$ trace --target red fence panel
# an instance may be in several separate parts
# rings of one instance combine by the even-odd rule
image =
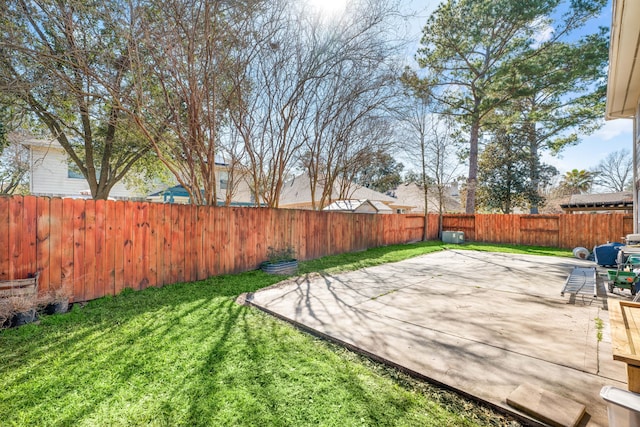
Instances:
[[[125,287],[139,289],[184,281],[200,280],[210,276],[254,269],[267,257],[268,248],[281,249],[292,246],[301,260],[381,246],[422,240],[425,223],[424,215],[380,215],[256,208],[236,208],[66,199],[26,196],[0,197],[0,280],[23,278],[37,271],[41,273],[40,292],[62,288],[72,293],[75,302],[118,293]],[[623,236],[632,232],[633,216],[621,214],[526,215],[446,214],[442,218],[443,230],[464,231],[466,241],[475,241],[562,247],[570,249],[577,246],[591,247],[610,241],[621,241]],[[438,238],[440,217],[436,214],[429,214],[427,234],[430,239]]]

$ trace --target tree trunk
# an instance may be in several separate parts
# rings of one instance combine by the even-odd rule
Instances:
[[[474,118],[471,125],[469,161],[469,172],[467,182],[466,209],[465,212],[471,214],[475,213],[476,191],[478,167],[478,142],[479,138],[480,122],[478,118]]]
[[[423,132],[420,137],[421,139],[421,147],[422,185],[424,196],[424,224],[423,241],[428,241],[428,227],[429,223],[428,216],[428,186],[427,182],[426,161],[426,156],[425,137]]]
[[[532,194],[538,194],[540,181],[539,168],[540,166],[537,140],[536,136],[535,123],[527,122],[525,126],[529,147],[529,154],[530,158],[529,165],[530,182]],[[534,197],[531,202],[530,207],[530,214],[539,214],[539,206],[538,198]]]

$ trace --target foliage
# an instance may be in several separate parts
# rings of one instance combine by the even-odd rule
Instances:
[[[628,191],[632,189],[633,169],[633,160],[629,150],[624,149],[609,154],[605,159],[601,160],[591,173],[594,177],[593,184],[610,190],[616,192]]]
[[[548,184],[557,173],[556,169],[549,165],[539,164],[539,161],[532,162],[531,146],[514,125],[505,129],[500,126],[493,126],[494,132],[491,140],[480,155],[479,166],[478,206],[487,211],[499,211],[506,214],[513,212],[514,208],[526,209],[531,206],[537,206],[543,202],[544,198],[537,188],[542,184]],[[536,176],[536,184],[532,185],[532,174]],[[531,173],[532,168],[536,169],[535,174]]]
[[[366,167],[365,165],[356,176],[355,183],[382,193],[384,193],[398,186],[402,181],[401,173],[404,167],[402,163],[397,162],[390,154],[378,151],[370,154]]]
[[[478,405],[431,385],[411,379],[394,369],[381,366],[346,350],[316,338],[259,311],[233,302],[237,295],[275,284],[279,279],[257,271],[235,275],[214,277],[205,281],[123,293],[93,301],[66,314],[42,317],[40,324],[0,332],[0,356],[3,362],[0,372],[0,416],[7,425],[55,425],[60,424],[99,425],[402,425],[439,426],[510,425],[508,420]],[[323,258],[324,265],[359,267],[352,262],[378,262],[382,256],[387,261],[439,249],[443,246],[431,242],[412,245],[388,247],[355,254]]]
[[[586,170],[573,169],[565,173],[560,184],[561,188],[569,194],[579,194],[588,192],[593,185],[594,177],[593,173]]]
[[[579,136],[591,133],[602,125],[604,112],[606,66],[608,58],[608,33],[604,28],[598,32],[588,35],[572,43],[557,42],[546,45],[543,50],[535,55],[531,54],[532,60],[526,60],[514,65],[512,71],[516,84],[525,89],[528,93],[499,107],[492,118],[498,121],[489,124],[488,129],[497,128],[501,132],[507,132],[521,141],[528,158],[528,205],[531,213],[538,213],[538,207],[542,202],[541,189],[548,184],[549,166],[541,163],[540,158],[544,151],[555,155],[565,147],[579,142]]]
[[[137,137],[131,138],[132,127],[122,113],[122,109],[130,93],[131,72],[126,35],[133,32],[127,3],[118,1],[107,4],[80,1],[58,2],[42,2],[11,0],[0,6],[0,16],[4,17],[0,42],[0,85],[5,95],[21,108],[30,112],[60,144],[88,181],[92,196],[97,199],[106,199],[112,187],[125,176],[134,164],[148,153],[149,147]]]
[[[389,127],[384,117],[385,107],[393,93],[390,89],[394,82],[393,45],[386,36],[394,11],[387,0],[378,0],[371,2],[354,2],[338,20],[309,20],[306,9],[301,2],[286,2],[287,11],[278,22],[271,22],[266,27],[272,31],[267,40],[257,40],[252,44],[258,47],[256,58],[245,77],[254,86],[244,100],[247,106],[242,115],[232,117],[239,134],[243,135],[245,153],[253,182],[252,188],[262,190],[260,196],[268,206],[277,206],[285,177],[296,164],[308,172],[314,208],[319,209],[328,204],[335,183],[349,183],[360,170],[369,165],[372,153],[388,141]],[[322,185],[324,190],[317,201],[315,189]]]
[[[489,144],[481,154],[479,162],[479,172],[478,205],[489,211],[499,211],[506,214],[512,213],[515,207],[525,208],[530,198],[538,197],[537,193],[529,193],[530,187],[527,182],[528,160],[527,154],[510,135],[502,134],[497,136],[495,141]]]
[[[531,94],[532,90],[521,72],[525,64],[539,64],[535,75],[540,76],[547,72],[544,54],[548,48],[581,27],[604,6],[604,0],[592,2],[572,2],[566,13],[556,22],[551,22],[549,17],[560,15],[556,11],[559,2],[555,0],[537,0],[524,3],[511,0],[448,0],[441,4],[431,16],[426,24],[417,57],[419,65],[426,70],[426,76],[421,78],[414,72],[406,73],[404,79],[411,86],[429,95],[447,107],[447,112],[456,115],[466,125],[468,136],[469,172],[467,182],[467,213],[473,213],[476,205],[475,197],[478,169],[479,141],[483,129],[493,111],[510,101]],[[553,28],[549,40],[539,38],[549,27]],[[574,81],[582,79],[571,74]],[[536,67],[529,67],[528,71],[533,72]]]

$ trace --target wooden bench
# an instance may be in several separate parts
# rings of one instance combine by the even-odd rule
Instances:
[[[636,303],[627,301],[614,301],[611,305],[609,313],[612,338],[612,345],[613,359],[627,363],[628,390],[635,393],[640,393],[640,303]]]
[[[22,279],[18,279],[7,281],[0,281],[0,298],[19,297],[37,297],[38,289],[38,283],[39,273],[36,273],[33,278]]]

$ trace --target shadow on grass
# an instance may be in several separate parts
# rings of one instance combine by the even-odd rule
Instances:
[[[465,412],[461,403],[452,412],[428,395],[435,391],[417,393],[385,370],[335,346],[303,333],[254,309],[238,305],[233,301],[237,295],[269,286],[284,278],[255,271],[236,275],[220,276],[199,282],[174,285],[137,292],[126,291],[117,296],[96,300],[67,314],[42,318],[40,324],[0,332],[0,418],[9,425],[358,425],[488,425],[495,415],[477,416],[477,412]],[[363,252],[329,257],[302,263],[301,273],[329,269],[346,270],[395,261],[442,249],[440,241],[378,248]]]
[[[253,285],[212,284],[206,281],[187,285],[178,285],[104,298],[66,315],[43,318],[42,324],[0,333],[0,356],[4,362],[0,372],[0,416],[9,425],[310,425],[393,425],[403,419],[405,424],[427,425],[474,425],[464,421],[462,416],[452,413],[397,385],[392,379],[381,377],[356,360],[346,357],[329,344],[303,333],[256,310],[235,304],[232,295],[252,289]],[[268,276],[262,286],[275,279]]]

